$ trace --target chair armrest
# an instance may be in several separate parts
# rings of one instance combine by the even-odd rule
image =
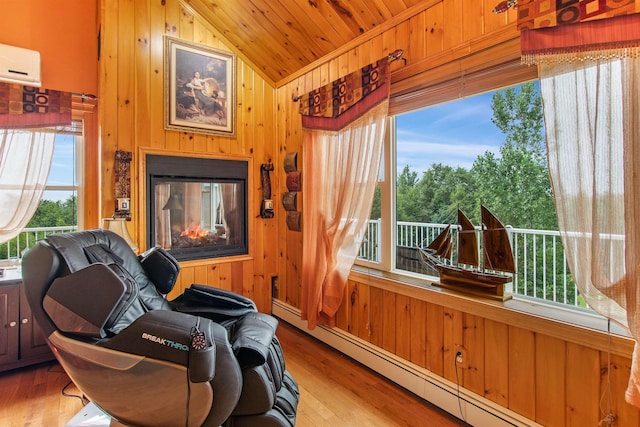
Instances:
[[[215,339],[222,337],[226,340],[227,332],[223,327],[207,319],[183,313],[161,310],[156,310],[145,313],[117,335],[99,345],[112,349],[176,363],[188,367],[191,382],[202,382],[209,381],[215,377],[216,353]],[[198,331],[203,334],[204,341],[200,349],[193,345],[193,340]]]
[[[236,293],[203,285],[193,284],[179,296],[170,302],[171,306],[178,311],[197,315],[211,319],[217,322],[223,322],[230,319],[237,319],[249,313],[258,312],[255,303],[250,299]]]

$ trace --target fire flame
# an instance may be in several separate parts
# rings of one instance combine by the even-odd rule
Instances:
[[[198,225],[196,225],[192,227],[192,228],[184,230],[181,234],[181,236],[185,236],[191,239],[197,239],[199,238],[208,236],[210,232],[202,228]]]

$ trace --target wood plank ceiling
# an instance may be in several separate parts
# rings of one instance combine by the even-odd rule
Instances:
[[[415,6],[426,3],[425,0],[183,0],[189,6],[202,17],[231,43],[268,78],[276,83],[286,79],[310,64]]]

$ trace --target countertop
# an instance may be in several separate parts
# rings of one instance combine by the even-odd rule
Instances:
[[[2,268],[3,273],[0,277],[0,286],[7,285],[15,284],[21,282],[22,278],[21,270],[17,268]]]

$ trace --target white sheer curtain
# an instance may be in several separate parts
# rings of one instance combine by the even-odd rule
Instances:
[[[164,206],[168,203],[171,193],[171,187],[169,183],[158,183],[153,190],[155,199],[155,221],[156,225],[155,234],[155,243],[162,248],[170,250],[172,243],[172,234],[170,219],[171,221],[171,208],[164,209]]]
[[[0,129],[0,243],[7,241],[19,234],[29,221],[35,212],[40,202],[48,177],[53,155],[55,134],[50,132],[44,132],[25,130]]]
[[[336,313],[341,304],[349,272],[355,260],[364,235],[371,210],[382,152],[388,105],[387,99],[339,131],[315,130],[305,129],[303,144],[303,213],[302,318],[307,320],[310,330],[318,324],[334,325]]]
[[[597,52],[576,54],[570,58],[566,55],[550,56],[538,60],[548,148],[549,166],[560,230],[570,268],[580,292],[595,311],[628,327],[636,341],[627,398],[630,403],[640,407],[640,374],[638,340],[640,336],[640,322],[638,306],[638,294],[640,286],[640,176],[637,172],[640,164],[640,51],[636,49],[614,55]]]

